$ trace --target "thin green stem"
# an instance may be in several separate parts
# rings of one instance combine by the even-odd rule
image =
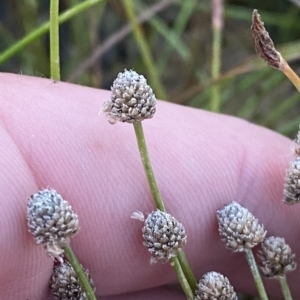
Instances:
[[[285,300],[291,300],[293,299],[287,282],[286,276],[282,277],[279,277],[279,281],[281,286],[282,292]]]
[[[46,22],[39,27],[11,46],[6,50],[0,54],[0,65],[6,61],[14,55],[19,52],[35,40],[48,32],[50,27],[50,22]],[[60,15],[58,20],[60,24],[65,22],[75,16],[86,10],[96,4],[106,0],[87,0],[79,4],[66,11]]]
[[[151,191],[156,207],[160,210],[166,212],[166,210],[158,188],[152,168],[151,163],[148,152],[144,135],[142,124],[139,120],[133,123],[137,141],[140,154],[144,168],[150,187]],[[196,279],[190,266],[182,249],[179,253],[177,257],[180,264],[185,277],[192,291],[195,291],[196,285]],[[179,279],[180,274],[177,274]]]
[[[194,293],[189,284],[186,278],[179,261],[177,257],[173,257],[172,259],[171,257],[171,264],[174,268],[176,272],[178,278],[182,288],[188,300],[193,300],[194,298]]]
[[[213,29],[213,36],[212,55],[212,59],[211,72],[212,80],[216,80],[220,75],[220,61],[221,41],[221,30],[215,29]],[[220,110],[221,97],[220,96],[220,88],[218,84],[216,84],[211,87],[212,98],[211,99],[211,110],[215,112],[219,112]]]
[[[255,282],[257,290],[259,294],[260,300],[268,300],[268,296],[267,295],[261,278],[256,262],[253,254],[252,249],[247,249],[245,252],[247,260]]]
[[[156,92],[158,98],[162,99],[166,99],[166,93],[159,79],[159,75],[155,67],[155,63],[154,63],[152,58],[150,49],[145,39],[135,14],[133,0],[123,0],[123,4],[129,21],[132,27],[133,31],[137,44],[141,51],[142,57],[146,67],[149,71],[149,78],[152,84],[153,88]]]
[[[212,80],[216,80],[220,76],[221,56],[221,44],[223,27],[224,19],[223,15],[224,13],[224,5],[223,0],[212,0],[212,32],[213,36],[212,49],[212,53],[211,72]],[[211,110],[216,112],[220,112],[221,101],[220,88],[218,84],[216,84],[211,87],[212,98],[211,96]]]
[[[177,256],[183,271],[190,286],[193,291],[197,290],[196,289],[197,284],[197,280],[191,268],[189,263],[183,250],[180,250]]]
[[[70,246],[66,246],[65,248],[64,246],[64,253],[67,258],[67,259],[72,266],[77,276],[82,288],[86,294],[87,300],[97,300],[95,294],[85,273],[81,265],[75,255]]]
[[[59,19],[58,21],[59,13],[59,0],[51,0],[50,3],[50,70],[51,78],[54,80],[59,81],[60,79],[60,64],[59,43]]]
[[[142,124],[140,121],[138,121],[133,123],[136,136],[139,150],[144,168],[150,187],[151,191],[156,207],[160,210],[164,212],[166,212],[166,210],[162,199],[156,182],[149,156],[145,140]]]

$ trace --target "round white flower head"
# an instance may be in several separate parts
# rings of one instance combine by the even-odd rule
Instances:
[[[123,72],[118,74],[117,78],[115,79],[111,88],[112,93],[110,100],[105,102],[101,110],[106,114],[110,123],[114,124],[118,121],[130,123],[137,121],[143,121],[141,120],[152,118],[156,110],[155,106],[156,104],[156,99],[151,87],[147,83],[145,77],[131,70],[126,70]]]
[[[258,256],[261,262],[260,268],[264,276],[271,278],[277,278],[284,277],[287,273],[295,270],[297,266],[295,259],[295,254],[293,254],[289,245],[285,242],[284,238],[276,237],[272,236],[265,239],[261,245],[261,249],[258,252]]]
[[[219,233],[223,242],[225,243],[227,248],[238,252],[244,251],[253,247],[264,240],[266,233],[263,226],[259,224],[257,219],[245,208],[236,202],[232,202],[231,204],[227,205],[222,209],[217,211],[217,215],[219,226]]]
[[[289,168],[287,169],[286,174],[284,188],[284,202],[287,204],[292,204],[299,203],[300,201],[300,156],[297,156],[290,164]]]
[[[70,243],[70,239],[79,231],[79,224],[78,215],[74,213],[70,204],[65,200],[53,189],[46,189],[30,196],[27,208],[27,218],[28,228],[35,240],[37,244],[45,244],[49,255],[55,257],[59,255],[63,252],[62,248]]]
[[[159,261],[166,262],[173,257],[175,257],[182,248],[186,244],[187,238],[183,225],[177,221],[174,217],[167,213],[158,210],[150,213],[147,217],[144,223],[144,226],[142,230],[144,241],[144,245],[152,255],[149,263],[155,263]]]
[[[67,261],[63,261],[62,263],[57,264],[54,266],[52,275],[50,279],[50,289],[55,297],[58,299],[73,300],[86,300],[87,297],[80,285],[79,281],[71,264]],[[89,275],[89,271],[87,269],[83,269],[92,287],[95,292],[95,289],[93,281]]]
[[[227,277],[226,277],[219,273],[215,272],[208,272],[200,279],[196,289],[196,299],[205,300],[239,300],[234,290]]]

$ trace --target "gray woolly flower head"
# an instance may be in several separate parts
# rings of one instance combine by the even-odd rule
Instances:
[[[64,262],[54,265],[53,272],[50,281],[50,289],[53,294],[57,299],[74,300],[86,300],[88,299],[81,286],[73,268],[68,261],[62,261]],[[92,287],[95,292],[95,289],[93,281],[89,275],[89,271],[87,269],[83,269]]]
[[[287,169],[286,174],[284,186],[284,202],[287,204],[292,204],[299,203],[300,201],[300,156],[297,156],[290,164],[289,168]]]
[[[55,257],[59,255],[63,252],[62,248],[70,243],[70,239],[79,231],[79,224],[78,215],[74,213],[70,204],[65,200],[53,189],[46,189],[30,196],[27,208],[27,218],[28,228],[35,240],[37,244],[45,244],[48,250],[48,254]]]
[[[276,237],[272,236],[265,239],[261,245],[261,249],[258,252],[258,256],[260,260],[261,264],[260,268],[264,276],[271,278],[279,278],[285,276],[289,272],[296,270],[297,265],[295,261],[295,254],[293,254],[289,245],[285,242],[284,238]]]
[[[217,211],[217,215],[219,226],[219,233],[223,242],[225,243],[227,248],[238,252],[244,251],[253,247],[264,240],[266,233],[263,226],[259,224],[257,219],[245,208],[236,202],[232,202],[231,204],[227,205],[222,209]]]
[[[234,290],[227,277],[226,277],[219,273],[215,272],[207,272],[199,281],[196,291],[196,299],[203,300],[239,300]]]
[[[123,72],[118,74],[117,78],[115,79],[111,88],[112,93],[110,100],[105,102],[102,108],[102,112],[106,113],[107,118],[111,124],[115,124],[117,121],[131,123],[142,120],[152,118],[156,110],[155,106],[156,104],[156,98],[151,88],[148,84],[144,76],[138,74],[134,71],[130,70],[126,70]]]
[[[144,245],[151,254],[150,263],[162,262],[166,262],[177,255],[180,250],[186,245],[187,237],[183,225],[177,221],[174,217],[167,213],[159,210],[150,213],[144,222],[144,226],[142,230],[144,241]],[[140,213],[134,213],[132,217],[140,220],[144,220]]]

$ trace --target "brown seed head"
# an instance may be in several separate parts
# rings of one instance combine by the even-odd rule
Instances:
[[[253,247],[264,240],[266,233],[263,226],[259,224],[257,219],[245,208],[236,202],[232,202],[231,204],[227,205],[222,209],[217,211],[217,215],[219,226],[219,233],[223,242],[224,242],[227,248],[233,250],[234,252],[238,251],[240,252],[244,251]]]
[[[282,70],[284,67],[284,61],[280,53],[276,50],[273,42],[269,35],[269,34],[265,28],[260,16],[256,8],[253,12],[251,29],[255,44],[255,49],[258,55],[264,59],[269,65],[277,69]]]
[[[265,239],[261,245],[261,250],[258,251],[258,256],[260,260],[261,264],[260,268],[264,276],[271,278],[277,278],[285,276],[288,272],[296,270],[297,265],[295,261],[295,254],[292,253],[291,249],[288,245],[283,238],[271,236]]]

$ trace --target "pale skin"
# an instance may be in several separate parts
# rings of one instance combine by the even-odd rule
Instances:
[[[0,218],[0,299],[53,299],[48,292],[48,281],[52,268],[52,260],[46,256],[43,247],[35,245],[26,227],[26,205],[28,197],[40,189],[49,187],[54,188],[68,200],[80,217],[81,231],[70,243],[83,265],[89,269],[97,287],[97,298],[105,299],[186,299],[178,288],[170,285],[177,282],[174,270],[167,264],[149,265],[149,254],[142,245],[141,222],[130,218],[133,211],[139,210],[146,214],[155,209],[138,152],[132,125],[119,123],[110,126],[104,115],[98,114],[104,101],[109,99],[110,92],[43,79],[2,73],[0,77],[0,142],[1,146],[0,165],[0,199],[1,203]],[[289,206],[281,202],[285,171],[292,157],[290,140],[274,132],[236,118],[170,104],[159,101],[154,118],[143,122],[147,143],[158,185],[168,211],[184,224],[188,235],[188,241],[185,251],[198,279],[207,271],[219,271],[228,277],[238,292],[256,293],[244,255],[240,253],[231,253],[219,239],[215,211],[234,200],[246,207],[263,223],[269,234],[284,237],[299,258],[300,254],[299,238],[300,218],[300,206]],[[292,292],[296,296],[300,289],[297,271],[288,276]],[[276,281],[267,281],[267,287],[270,295],[281,299]]]

